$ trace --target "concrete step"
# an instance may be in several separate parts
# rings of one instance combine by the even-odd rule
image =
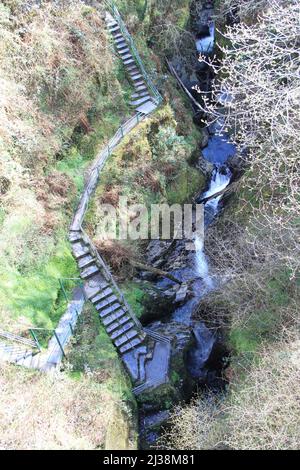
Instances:
[[[104,308],[118,301],[118,299],[115,294],[111,294],[111,295],[107,297],[103,300],[99,301],[101,302],[94,303],[96,309],[98,310],[102,308]]]
[[[134,107],[138,106],[152,99],[150,97],[149,95],[145,95],[145,96],[138,99],[130,102],[130,105]]]
[[[139,337],[136,337],[128,343],[119,348],[119,352],[122,354],[128,352],[143,342],[143,339]]]
[[[129,321],[129,322],[124,324],[119,328],[113,331],[110,335],[110,336],[112,340],[117,339],[117,338],[130,330],[135,326],[135,323],[133,321]]]
[[[123,335],[114,340],[114,344],[118,347],[119,347],[125,344],[130,341],[134,338],[138,336],[138,332],[136,330],[132,329]]]
[[[100,318],[104,318],[114,313],[123,307],[121,305],[117,300],[117,302],[105,308],[99,309],[96,306],[96,308],[99,313]]]
[[[94,262],[95,264],[95,258],[89,254],[87,254],[87,255],[80,259],[78,263],[78,267],[81,269],[91,266]]]
[[[97,265],[93,265],[83,269],[80,274],[82,279],[88,279],[93,276],[100,271]]]
[[[117,329],[125,323],[126,323],[132,318],[128,315],[126,315],[117,320],[106,328],[107,333],[110,333]]]
[[[107,285],[103,288],[98,288],[97,292],[95,292],[95,294],[88,298],[91,300],[93,304],[95,304],[109,296],[113,294],[113,291],[107,282]]]
[[[110,325],[124,316],[127,315],[127,312],[124,308],[119,310],[111,315],[110,315],[102,320],[102,322],[105,327]]]

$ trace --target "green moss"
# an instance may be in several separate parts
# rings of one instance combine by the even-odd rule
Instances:
[[[134,282],[128,282],[122,285],[122,290],[124,293],[126,299],[129,304],[137,317],[140,319],[144,312],[144,308],[143,303],[145,296],[146,295],[144,291],[139,285]]]
[[[167,190],[167,200],[169,204],[180,203],[178,204],[183,204],[191,201],[193,197],[196,193],[200,193],[204,189],[206,181],[204,175],[194,168],[186,166],[181,171],[175,181],[170,184]]]
[[[251,317],[244,320],[238,324],[232,326],[229,335],[229,344],[237,355],[250,355],[254,356],[258,348],[265,342],[270,342],[275,341],[278,336],[278,332],[282,329],[282,324],[284,317],[284,311],[291,306],[292,302],[299,297],[299,287],[297,281],[291,286],[290,274],[287,270],[283,270],[273,277],[267,282],[265,291],[262,299],[257,298],[257,303],[261,305],[252,311]]]
[[[49,328],[54,328],[66,307],[66,302],[63,296],[59,283],[59,278],[70,277],[78,277],[77,268],[68,243],[61,240],[55,248],[54,254],[44,261],[39,267],[33,266],[31,270],[25,276],[20,273],[14,268],[8,269],[1,273],[0,288],[0,298],[2,306],[10,311],[12,316],[15,320],[22,319],[30,326]]]

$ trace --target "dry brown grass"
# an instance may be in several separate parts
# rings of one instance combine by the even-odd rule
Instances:
[[[20,252],[28,251],[34,245],[39,253],[43,253],[45,244],[53,245],[54,231],[60,229],[68,220],[70,205],[74,200],[75,187],[69,176],[56,169],[56,156],[71,137],[77,123],[87,132],[91,130],[86,115],[101,93],[101,87],[104,86],[107,94],[118,94],[119,88],[111,77],[114,66],[99,3],[99,10],[88,6],[84,2],[72,0],[61,2],[39,1],[39,8],[35,8],[34,2],[23,2],[19,0],[1,2],[0,9],[0,155],[0,208],[2,216],[0,226],[0,251],[7,254],[6,260],[2,259],[0,269],[6,267],[6,261],[12,269],[19,266]]]
[[[47,375],[7,365],[1,365],[0,386],[1,399],[0,420],[0,447],[4,449],[94,449],[103,447],[108,424],[115,407],[120,405],[118,399],[101,384],[90,378],[82,376],[80,380],[72,379],[62,372],[54,379]]]
[[[227,398],[217,401],[211,397],[195,399],[189,406],[176,408],[171,418],[169,431],[165,433],[162,443],[165,448],[187,450],[218,449],[222,448],[238,450],[295,450],[300,448],[299,426],[300,418],[300,343],[296,336],[290,335],[290,340],[282,342],[275,347],[263,348],[260,353],[258,362],[244,370],[244,377],[235,384],[231,385],[230,392]]]

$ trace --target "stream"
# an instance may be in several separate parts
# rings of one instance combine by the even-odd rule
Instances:
[[[147,326],[154,329],[165,328],[170,329],[170,324],[176,330],[180,331],[180,326],[192,329],[193,344],[186,353],[185,364],[189,375],[193,378],[195,386],[193,390],[208,389],[219,391],[225,385],[220,377],[223,366],[224,352],[224,347],[220,346],[220,339],[215,331],[208,328],[204,321],[193,321],[193,313],[202,298],[218,286],[218,280],[211,273],[209,254],[205,252],[204,241],[196,235],[194,241],[196,250],[189,252],[185,251],[185,241],[177,240],[174,248],[162,268],[168,270],[177,278],[183,281],[189,280],[190,295],[175,307],[165,319],[148,324]],[[208,141],[206,146],[199,157],[214,165],[205,191],[199,197],[196,202],[218,193],[229,185],[233,176],[227,161],[236,154],[236,149],[226,133],[221,133],[222,122],[217,122],[207,128],[209,134]],[[202,12],[202,23],[199,18],[199,34],[195,33],[195,49],[202,54],[210,56],[214,50],[215,34],[215,27],[212,17],[212,2],[206,2]],[[149,428],[156,423],[165,421],[164,411],[160,410],[155,412],[142,413],[141,428],[141,433],[149,446],[155,444],[158,434]],[[204,222],[205,230],[215,219],[222,208],[222,194],[207,201],[204,207]],[[163,291],[167,291],[174,287],[174,283],[167,279],[161,279],[156,282],[156,287]],[[198,84],[200,89],[207,93],[207,79],[203,87],[200,78]],[[180,257],[182,261],[180,267],[175,266]],[[222,107],[222,98],[218,104]],[[177,72],[180,73],[177,62]],[[181,75],[186,77],[185,72]]]

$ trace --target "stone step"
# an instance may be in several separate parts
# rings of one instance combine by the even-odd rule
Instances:
[[[138,68],[136,67],[133,68],[129,70],[128,71],[128,72],[131,78],[134,74],[135,75],[140,73],[140,72]]]
[[[69,236],[69,240],[71,243],[75,243],[79,241],[83,240],[82,237],[82,232],[80,231],[72,231]]]
[[[135,85],[135,88],[136,92],[145,91],[147,91],[147,87],[144,83],[144,85],[138,86]]]
[[[156,109],[157,105],[151,100],[149,100],[138,107],[137,106],[136,111],[139,112],[143,114],[149,114],[154,110]]]
[[[135,330],[131,330],[114,340],[114,344],[118,347],[119,347],[125,344],[130,341],[137,336],[138,336],[138,332]]]
[[[128,315],[126,315],[117,320],[106,328],[107,333],[110,333],[129,321],[132,318]]]
[[[80,244],[75,244],[72,246],[72,250],[74,255],[76,259],[79,259],[89,254],[89,250],[88,246],[84,246]]]
[[[111,288],[108,283],[107,283],[105,287],[99,288],[98,289],[95,293],[95,294],[90,296],[89,299],[94,304],[113,294],[113,290]]]
[[[120,31],[120,27],[117,23],[116,25],[113,25],[108,27],[109,31],[113,34],[115,33],[119,33]]]
[[[138,99],[130,102],[130,105],[135,107],[140,105],[152,99],[150,97],[149,95],[145,95],[145,96]]]
[[[96,308],[99,313],[100,318],[104,318],[114,313],[123,307],[121,305],[119,302],[117,302],[103,309],[104,308],[100,309]]]
[[[93,265],[86,268],[81,271],[81,278],[83,279],[87,279],[91,277],[100,271],[97,265]]]
[[[134,64],[130,64],[126,66],[127,71],[130,73],[134,70],[140,71],[139,70],[135,62]]]
[[[120,348],[119,347],[119,351],[122,355],[123,354],[129,351],[137,346],[142,343],[143,339],[139,337],[135,338],[128,343],[124,345]]]
[[[144,77],[141,75],[142,74],[138,72],[133,74],[130,73],[130,76],[131,80],[135,82],[138,81]]]
[[[132,57],[132,53],[131,55],[130,51],[128,47],[126,47],[123,49],[118,50],[119,55],[124,59],[129,58],[127,57],[123,57],[129,54],[130,57]]]
[[[119,50],[125,48],[125,47],[128,48],[128,45],[124,38],[123,37],[123,41],[119,41],[116,45],[116,48]]]
[[[118,25],[117,21],[113,20],[109,20],[108,22],[107,20],[107,26],[108,28],[111,27]]]
[[[111,333],[110,336],[112,340],[117,339],[117,338],[130,330],[135,326],[135,323],[133,321],[129,321],[129,322],[124,324],[119,328]]]
[[[120,33],[121,34],[114,35],[114,41],[117,43],[123,42],[124,40],[124,38],[122,34]]]
[[[78,265],[79,268],[82,269],[92,265],[95,261],[95,258],[89,254],[79,260]]]
[[[108,326],[115,322],[117,320],[118,320],[123,317],[123,316],[127,314],[127,312],[125,309],[121,309],[111,315],[110,315],[102,320],[102,322],[104,326]]]
[[[124,64],[127,65],[131,64],[135,64],[135,62],[133,58],[129,58],[131,59],[124,60]]]
[[[127,60],[132,58],[132,54],[130,52],[125,54],[124,55],[120,54],[123,61],[125,62]]]
[[[112,294],[109,296],[97,303],[93,302],[97,310],[107,307],[107,306],[112,304],[118,301],[118,298],[114,295],[116,294]]]
[[[141,81],[136,81],[134,84],[135,87],[139,87],[140,86],[145,85],[145,84],[144,80],[139,80]]]
[[[142,97],[148,95],[150,98],[150,95],[148,94],[148,90],[143,90],[145,91],[138,92],[131,95],[131,97],[134,101],[134,99],[138,99]]]

